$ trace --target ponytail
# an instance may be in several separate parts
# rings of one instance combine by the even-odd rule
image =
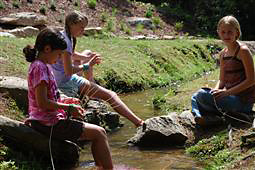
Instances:
[[[30,45],[27,45],[24,49],[23,47],[23,52],[26,59],[26,61],[31,62],[33,62],[37,57],[38,52],[37,51],[35,48]]]

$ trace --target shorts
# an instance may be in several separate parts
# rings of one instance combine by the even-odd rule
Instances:
[[[70,80],[64,83],[60,83],[58,86],[58,87],[60,91],[60,93],[62,93],[67,96],[70,97],[78,97],[78,93],[81,86],[81,85],[85,84],[89,84],[89,81],[86,79],[82,77],[77,75],[78,74],[74,74],[72,75]]]
[[[84,129],[84,123],[80,121],[72,119],[67,119],[63,120],[59,120],[57,124],[53,125],[52,134],[52,138],[55,139],[64,140],[68,140],[76,143],[77,141],[80,137]],[[50,135],[52,126],[46,126],[40,123],[39,121],[35,120],[30,120],[31,124],[31,127],[35,130],[49,137]]]

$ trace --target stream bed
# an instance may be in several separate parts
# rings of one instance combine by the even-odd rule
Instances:
[[[203,165],[186,154],[184,148],[145,148],[147,149],[130,146],[127,145],[127,140],[134,136],[136,129],[134,125],[125,118],[121,117],[121,120],[125,125],[117,131],[110,134],[108,134],[109,144],[110,144],[113,162],[116,170],[158,170],[187,169],[191,170],[203,169]],[[153,89],[129,94],[124,94],[120,95],[121,98],[135,114],[144,119],[156,116],[161,115],[160,111],[154,109],[152,105],[152,99],[155,94],[161,93],[166,93],[168,89],[161,89],[157,90]],[[75,168],[76,170],[89,169],[96,169],[94,165],[93,158],[90,149],[89,144],[82,152],[80,156],[80,163],[79,167]]]

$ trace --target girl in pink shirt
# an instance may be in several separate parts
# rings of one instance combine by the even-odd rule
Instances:
[[[51,134],[53,138],[64,140],[69,140],[75,142],[78,140],[91,140],[92,142],[91,149],[95,162],[99,169],[112,169],[113,167],[109,146],[105,130],[101,127],[91,124],[68,118],[70,113],[74,118],[82,117],[85,111],[78,105],[62,103],[58,94],[56,82],[51,68],[49,64],[54,64],[67,47],[66,43],[62,34],[51,28],[46,28],[39,33],[34,46],[27,45],[23,50],[23,51],[27,61],[31,62],[28,74],[28,84],[29,92],[28,90],[29,106],[29,117],[26,123],[36,130],[48,136]]]

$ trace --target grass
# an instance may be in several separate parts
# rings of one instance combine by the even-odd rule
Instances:
[[[102,64],[95,66],[95,79],[100,85],[118,92],[125,92],[136,91],[156,87],[173,86],[178,82],[183,82],[195,79],[197,76],[209,71],[215,69],[215,62],[208,47],[209,45],[219,46],[212,40],[202,42],[198,41],[182,40],[167,41],[161,40],[153,41],[143,40],[139,41],[133,40],[127,40],[115,38],[111,39],[93,39],[84,37],[79,39],[77,45],[77,50],[80,51],[87,49],[100,53],[103,59]],[[26,62],[21,51],[25,45],[34,43],[34,38],[27,38],[23,39],[19,38],[8,38],[0,37],[0,43],[1,47],[0,52],[0,66],[1,75],[15,76],[23,78],[26,78],[29,63]]]

